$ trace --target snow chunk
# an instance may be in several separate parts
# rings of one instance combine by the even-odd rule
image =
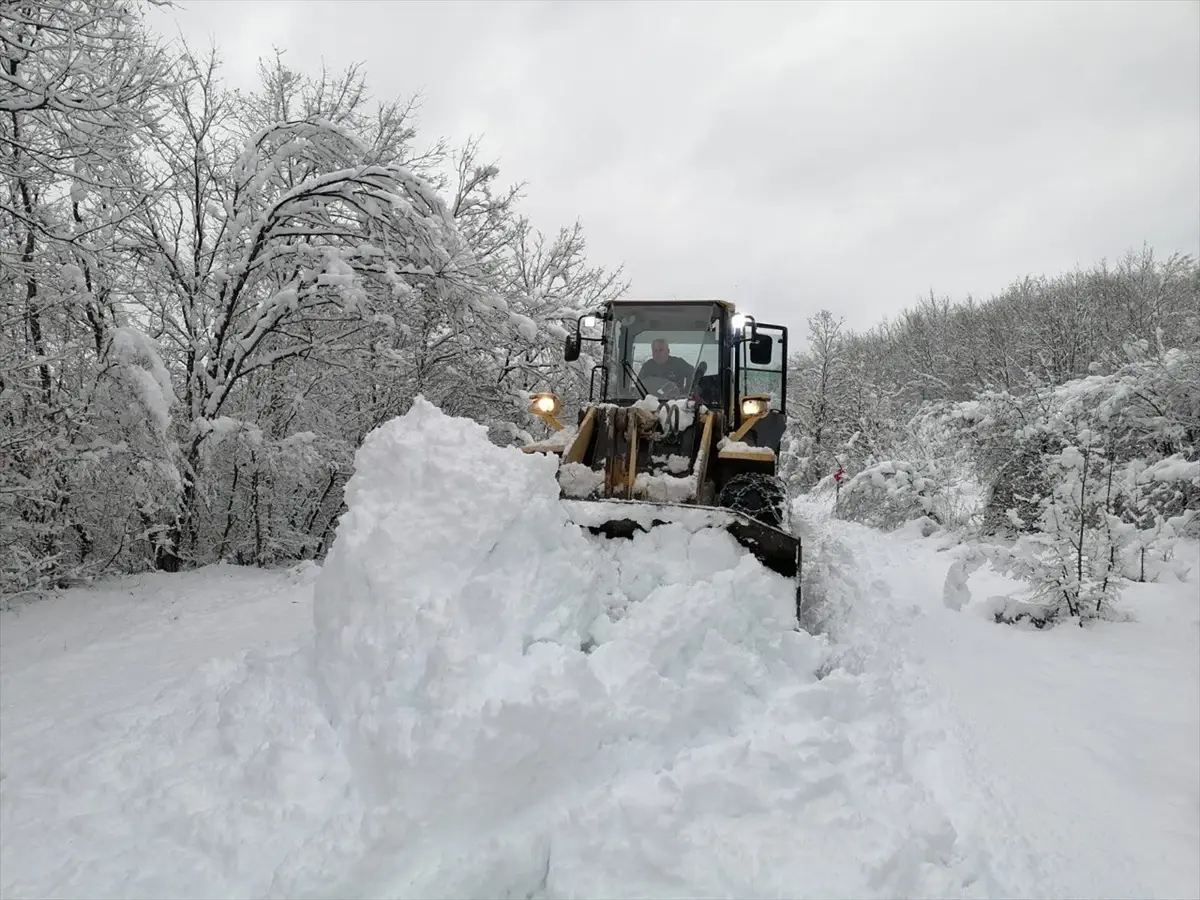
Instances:
[[[170,426],[170,410],[175,401],[171,378],[162,360],[157,343],[147,335],[136,329],[127,326],[112,329],[110,349],[118,363],[127,370],[134,394],[133,401],[139,404],[148,417],[156,433],[166,435]]]
[[[196,423],[197,429],[208,438],[205,445],[207,451],[212,451],[221,443],[232,436],[240,437],[254,446],[261,446],[263,439],[261,429],[253,423],[226,416],[221,416],[215,419],[198,419]]]
[[[751,456],[758,456],[769,459],[774,457],[774,453],[769,447],[759,447],[751,445],[741,441],[732,441],[728,437],[724,437],[718,443],[718,451],[726,450]]]
[[[81,268],[74,264],[69,263],[63,265],[60,271],[60,276],[64,289],[77,292],[81,294],[86,293],[87,289],[85,277]]]
[[[677,477],[672,475],[653,475],[645,473],[638,473],[634,486],[635,495],[651,501],[665,503],[682,503],[694,498],[696,491],[696,480],[694,476]]]
[[[1200,483],[1200,461],[1190,461],[1180,453],[1147,466],[1143,474],[1146,480],[1159,482],[1188,481],[1195,483]]]
[[[579,498],[587,497],[603,485],[604,481],[604,473],[593,469],[581,463],[566,463],[560,467],[558,478],[563,493],[568,497]]]
[[[536,447],[538,451],[563,451],[573,443],[578,433],[578,428],[574,426],[566,426],[555,431],[546,438],[538,440],[530,440],[526,447]]]
[[[632,409],[641,410],[656,413],[659,411],[662,401],[657,397],[653,395],[647,395],[639,400],[631,406]]]
[[[675,454],[670,454],[667,459],[666,464],[667,471],[673,475],[680,475],[687,472],[691,466],[691,460],[688,456]]]
[[[538,332],[537,326],[531,318],[520,313],[510,312],[509,317],[511,323],[515,328],[520,336],[525,340],[531,342],[536,341]]]
[[[696,407],[695,403],[688,399],[675,399],[664,402],[658,409],[658,419],[661,427],[668,432],[673,430],[682,431],[690,426],[695,420]]]
[[[325,271],[317,276],[317,283],[321,285],[348,287],[353,286],[355,279],[355,270],[340,256],[332,255],[326,260]]]

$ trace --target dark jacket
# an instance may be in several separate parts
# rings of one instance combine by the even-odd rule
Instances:
[[[661,364],[652,358],[645,361],[640,369],[639,378],[643,380],[647,377],[665,379],[674,383],[682,389],[690,382],[694,372],[693,367],[681,358],[669,356],[666,362]]]

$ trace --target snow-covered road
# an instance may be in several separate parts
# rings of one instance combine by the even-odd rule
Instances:
[[[0,613],[0,893],[5,897],[655,897],[1194,897],[1200,895],[1200,603],[1194,569],[1187,584],[1133,586],[1126,601],[1138,621],[1039,633],[994,625],[969,605],[959,613],[942,604],[942,583],[958,548],[908,532],[888,535],[828,519],[817,507],[802,507],[812,533],[806,555],[827,600],[829,638],[787,633],[788,585],[761,570],[726,536],[662,528],[633,542],[588,541],[560,520],[552,475],[534,459],[499,452],[465,424],[417,407],[410,432],[386,431],[363,451],[338,543],[325,566],[276,573],[228,568],[117,580]],[[983,571],[969,585],[981,600],[1005,586]],[[448,458],[427,447],[464,446],[472,459]]]

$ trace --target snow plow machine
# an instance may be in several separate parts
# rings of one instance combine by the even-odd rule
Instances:
[[[607,538],[628,538],[659,525],[678,522],[690,530],[723,527],[766,567],[795,583],[797,627],[801,621],[801,539],[790,532],[787,490],[778,476],[778,458],[786,420],[787,328],[757,322],[725,301],[655,301],[613,300],[599,310],[579,316],[565,340],[564,359],[577,362],[586,341],[600,344],[599,362],[591,368],[588,401],[580,408],[575,426],[566,426],[558,419],[564,405],[554,393],[534,394],[530,409],[552,429],[550,438],[523,446],[524,451],[558,455],[558,480],[564,504],[575,523]]]

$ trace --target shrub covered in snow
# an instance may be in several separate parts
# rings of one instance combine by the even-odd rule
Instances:
[[[254,423],[223,417],[198,423],[207,433],[200,462],[198,483],[205,515],[197,518],[187,546],[188,553],[240,564],[273,565],[292,560],[320,558],[332,537],[332,528],[342,507],[342,489],[354,450],[348,442],[310,431],[294,433],[284,438],[273,438]]]
[[[1126,347],[1126,359],[1106,374],[1099,372],[1057,386],[1035,384],[1028,393],[988,392],[975,401],[961,404],[957,415],[973,445],[980,469],[993,471],[987,521],[993,532],[1006,533],[1016,540],[1001,560],[1005,569],[1030,584],[1041,607],[1040,620],[1101,615],[1117,599],[1124,581],[1153,579],[1169,569],[1175,539],[1194,533],[1200,506],[1200,353],[1161,345],[1153,352],[1144,340]]]
[[[69,405],[65,432],[54,437],[48,429],[38,440],[9,448],[0,473],[0,591],[56,586],[91,576],[113,565],[131,570],[143,567],[162,538],[163,523],[180,495],[181,479],[169,413],[176,399],[157,343],[137,328],[114,328],[102,346],[97,368],[81,373],[80,395]]]
[[[939,489],[937,483],[922,472],[918,466],[903,460],[890,460],[873,465],[854,475],[843,485],[834,512],[839,517],[890,530],[896,528],[910,520],[927,517],[937,521],[935,507]]]

